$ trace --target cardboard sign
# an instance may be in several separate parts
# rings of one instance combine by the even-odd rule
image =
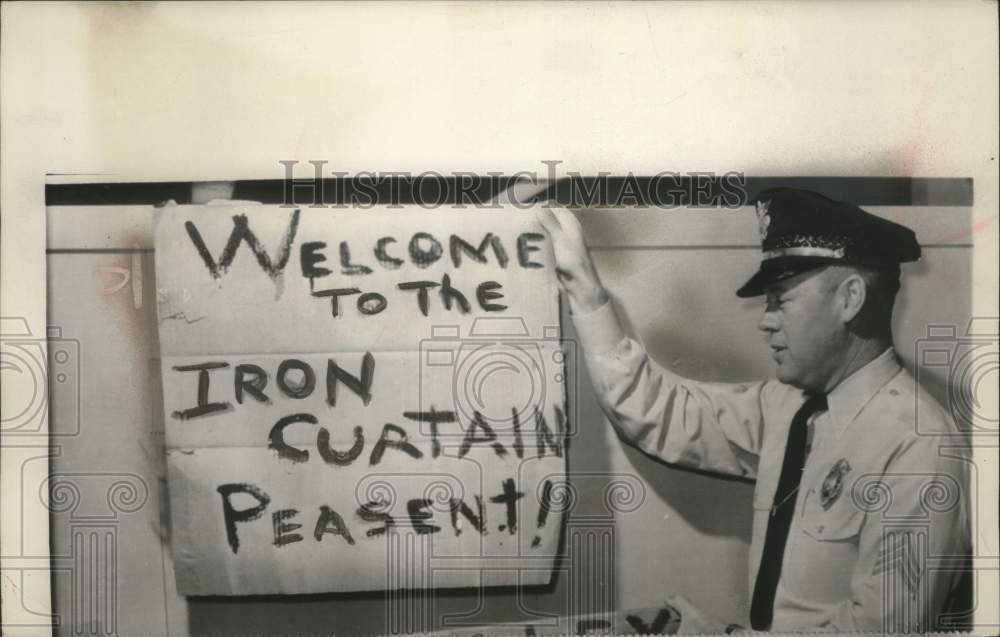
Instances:
[[[542,584],[550,580],[562,519],[552,495],[565,481],[565,369],[559,337],[558,297],[548,241],[530,211],[322,210],[232,203],[223,205],[165,207],[156,213],[155,254],[173,550],[179,591],[190,596]]]

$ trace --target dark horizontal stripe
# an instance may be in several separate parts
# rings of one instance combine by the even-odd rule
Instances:
[[[632,251],[677,250],[697,251],[702,250],[743,250],[760,251],[760,245],[731,245],[721,244],[711,245],[707,244],[703,245],[694,244],[690,245],[606,245],[588,246],[589,251],[611,251],[628,250]],[[972,249],[974,244],[921,244],[921,249]]]
[[[747,178],[747,190],[755,194],[768,188],[783,186],[816,191],[832,199],[851,202],[861,206],[973,206],[973,178],[847,177],[769,177],[764,178]]]
[[[151,183],[102,183],[80,184],[47,184],[45,189],[47,206],[98,205],[152,205],[170,200],[180,203],[191,203],[191,182],[153,182]]]
[[[813,190],[833,199],[871,206],[971,206],[973,202],[973,179],[967,178],[865,177],[746,177],[731,174],[716,176],[573,177],[562,179],[548,189],[546,196],[563,205],[608,207],[639,206],[667,208],[679,206],[733,207],[744,205],[758,193],[770,187],[785,186]],[[257,201],[267,204],[292,203],[305,206],[318,203],[329,205],[398,205],[453,206],[460,202],[472,206],[485,204],[508,187],[513,178],[506,176],[433,176],[418,178],[386,175],[382,177],[364,176],[350,178],[300,179],[293,183],[281,179],[236,181],[233,198]],[[183,204],[191,202],[191,182],[52,184],[46,186],[46,205],[151,205],[170,200]]]
[[[51,248],[46,250],[46,254],[151,254],[155,251],[151,248]]]

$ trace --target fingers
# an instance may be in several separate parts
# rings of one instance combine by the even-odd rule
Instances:
[[[561,227],[559,222],[548,207],[535,207],[535,213],[536,219],[547,233],[551,236],[560,234],[562,232]]]
[[[575,214],[567,208],[558,207],[540,206],[535,209],[536,218],[549,235],[555,238],[567,238],[577,243],[583,243],[582,228]]]
[[[578,238],[582,237],[582,230],[578,219],[575,214],[567,208],[558,207],[550,210],[560,225],[561,229],[573,238]]]

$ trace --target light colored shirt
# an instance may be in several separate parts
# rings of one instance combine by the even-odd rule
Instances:
[[[798,491],[774,605],[773,631],[823,630],[899,632],[937,629],[940,614],[962,573],[969,545],[967,467],[952,420],[901,365],[891,348],[837,385],[828,396],[829,409],[811,418],[811,444]],[[805,399],[801,390],[775,380],[750,383],[713,383],[690,381],[667,371],[650,358],[640,343],[626,335],[610,303],[592,313],[572,316],[600,406],[623,437],[645,453],[670,463],[755,479],[753,527],[749,559],[749,592],[753,591],[792,418]]]

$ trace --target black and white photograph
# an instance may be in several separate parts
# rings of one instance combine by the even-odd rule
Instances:
[[[997,468],[1000,463],[1000,230],[1000,41],[995,1],[851,2],[0,2],[0,369],[2,482],[0,630],[4,636],[453,636],[814,634],[995,634],[1000,627]]]

